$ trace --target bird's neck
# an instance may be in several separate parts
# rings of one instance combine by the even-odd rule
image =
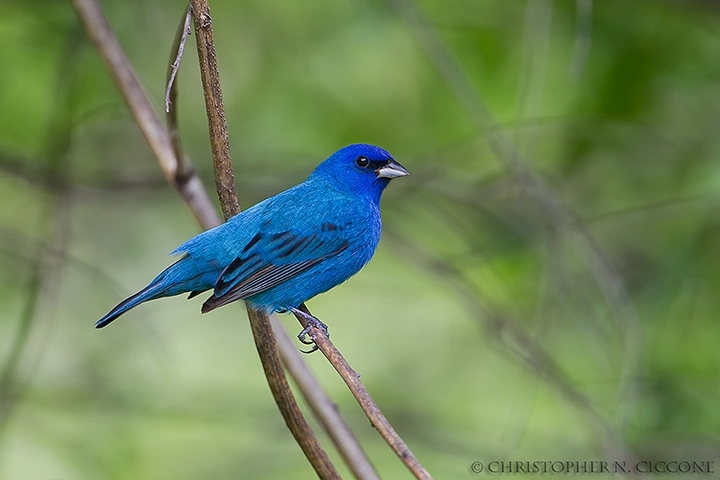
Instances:
[[[351,184],[340,182],[335,179],[317,178],[310,177],[306,182],[314,184],[313,187],[332,191],[346,197],[357,196],[360,200],[374,204],[376,207],[379,206],[381,195],[388,183],[388,179],[379,179],[369,184]]]

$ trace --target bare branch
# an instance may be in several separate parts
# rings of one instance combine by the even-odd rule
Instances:
[[[197,179],[191,167],[182,169],[183,161],[177,129],[176,106],[177,82],[169,80],[176,74],[185,30],[185,24],[175,49],[175,60],[170,67],[168,85],[169,110],[168,123],[178,138],[174,142],[160,123],[110,28],[94,0],[73,0],[75,8],[90,36],[103,57],[130,110],[161,165],[168,181],[175,186],[192,209],[200,224],[205,228],[220,224],[214,209],[199,208],[211,203],[201,183],[197,184],[202,195],[189,195],[193,190],[182,189],[178,178],[183,176],[180,172],[190,173],[192,179]],[[230,159],[228,136],[212,37],[211,19],[206,1],[193,1],[192,10],[196,33],[216,177],[216,183],[224,216],[228,218],[238,213],[240,209],[235,190],[233,168]],[[301,413],[289,387],[276,349],[274,336],[267,317],[249,309],[248,313],[256,343],[271,390],[291,431],[321,478],[340,478]],[[321,396],[307,395],[309,403],[324,425],[334,425],[327,430],[332,438],[346,437],[343,441],[336,440],[339,449],[357,478],[375,479],[377,475],[352,435],[346,428],[344,432],[337,421],[328,421],[334,408],[329,400],[312,400]],[[309,383],[304,378],[310,375],[305,365],[292,360],[295,350],[290,342],[282,342],[287,366],[295,373],[297,382],[301,389],[307,392]]]
[[[175,155],[171,139],[166,129],[153,109],[134,71],[96,1],[92,0],[72,0],[73,6],[84,28],[100,54],[119,90],[134,119],[158,161],[166,179],[181,195],[195,217],[206,230],[221,223],[213,204],[197,175],[193,172],[179,175],[179,163]]]
[[[211,147],[215,172],[215,183],[223,214],[227,219],[239,213],[240,207],[235,188],[233,167],[230,154],[227,127],[212,32],[212,21],[207,0],[192,0],[192,11],[196,36],[199,61],[209,127]],[[320,478],[341,478],[302,414],[290,388],[275,343],[275,337],[268,316],[263,313],[248,307],[247,311],[255,342],[272,394],[289,429]]]
[[[174,61],[170,64],[168,74],[165,102],[165,109],[166,113],[170,113],[170,105],[175,102],[177,96],[177,92],[175,88],[175,80],[179,69],[187,38],[191,32],[192,12],[192,6],[189,2],[184,18],[184,21],[178,29],[172,50],[174,52]]]
[[[432,479],[431,475],[426,471],[392,427],[374,401],[360,380],[357,372],[353,370],[338,350],[321,329],[315,327],[310,330],[309,335],[338,373],[346,384],[373,426],[394,452],[417,479],[422,480]],[[308,324],[306,319],[296,314],[296,318],[306,328]],[[308,308],[303,304],[300,309],[310,314]]]
[[[167,85],[165,102],[167,127],[171,138],[173,148],[178,164],[178,169],[183,172],[181,175],[191,174],[193,170],[190,164],[186,160],[183,152],[181,139],[178,122],[178,106],[176,101],[178,94],[178,83],[176,79],[187,38],[191,31],[191,24],[192,20],[191,7],[189,3],[184,16],[184,20],[179,26],[173,44],[171,62],[168,67],[166,81]]]
[[[356,478],[368,480],[379,479],[378,475],[350,429],[338,412],[337,407],[327,395],[320,384],[308,369],[296,346],[287,334],[283,326],[275,315],[271,315],[270,319],[272,324],[281,358],[286,368],[297,385],[316,417],[321,423]]]
[[[247,311],[256,345],[270,389],[286,424],[320,478],[325,479],[337,479],[341,478],[302,414],[289,386],[276,346],[274,334],[267,316],[248,307]]]
[[[211,148],[215,172],[215,182],[223,214],[227,220],[241,211],[235,187],[234,174],[229,146],[229,142],[227,126],[212,31],[212,21],[207,0],[192,0],[192,12],[195,30],[199,63],[207,114]]]

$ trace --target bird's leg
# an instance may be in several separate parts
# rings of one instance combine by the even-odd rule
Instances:
[[[305,320],[308,323],[298,335],[298,339],[301,343],[312,346],[311,350],[307,351],[301,351],[304,353],[312,353],[318,349],[318,347],[314,340],[309,336],[309,332],[314,328],[320,329],[329,339],[329,334],[328,327],[316,317],[304,311],[297,308],[290,308],[291,312],[297,316]]]

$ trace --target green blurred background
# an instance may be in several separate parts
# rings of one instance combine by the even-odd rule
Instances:
[[[309,302],[401,436],[436,478],[472,478],[471,462],[500,460],[712,460],[720,472],[720,353],[720,3],[709,1],[473,0],[315,1],[211,0],[216,44],[241,204],[246,207],[303,180],[319,161],[346,143],[371,142],[389,149],[413,174],[389,187],[383,200],[384,236],[374,260],[349,282]],[[95,331],[93,322],[171,262],[166,254],[199,230],[187,209],[165,180],[67,1],[4,0],[0,6],[0,477],[4,479],[78,479],[315,478],[283,423],[263,377],[243,309],[238,304],[201,317],[199,301],[179,297],[142,305],[105,330]],[[156,107],[161,110],[169,51],[184,2],[130,0],[101,3]],[[181,129],[186,150],[209,189],[213,186],[205,115],[192,36],[179,74]],[[410,477],[381,441],[322,355],[306,357],[385,478]],[[290,334],[300,330],[296,320],[283,316]]]

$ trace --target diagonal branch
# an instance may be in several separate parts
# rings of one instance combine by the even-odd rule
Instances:
[[[278,351],[285,367],[289,372],[309,406],[328,434],[346,463],[357,479],[374,480],[380,478],[357,440],[337,410],[336,405],[332,402],[299,354],[296,347],[289,338],[279,321],[271,316],[271,321]],[[167,77],[166,106],[168,125],[177,157],[183,157],[177,118],[177,105],[178,83],[176,77],[187,37],[191,33],[192,15],[192,4],[188,4],[184,19],[178,27],[172,50],[173,54]],[[266,332],[258,330],[258,335],[266,335]],[[279,383],[274,388],[283,388]]]
[[[221,221],[204,187],[190,166],[184,169],[175,153],[175,145],[170,135],[155,113],[134,71],[95,0],[72,0],[78,17],[109,70],[134,119],[159,162],[167,181],[177,189],[201,226],[205,229],[218,225]],[[280,371],[283,379],[276,381],[269,380],[272,389],[282,388],[289,393],[290,400],[278,404],[283,412],[287,405],[294,405],[295,411],[289,417],[301,419],[291,423],[303,425],[310,430],[299,410],[285,379],[281,364],[275,349],[271,330],[267,321],[262,339],[258,343],[258,348],[275,355],[277,361],[271,362],[274,372]],[[234,189],[232,166],[215,163],[220,174],[216,183],[223,184],[221,199],[224,213],[229,216],[240,211]],[[325,461],[315,468],[321,478],[340,478],[314,436],[310,432],[315,446],[306,449],[306,454],[314,458],[324,456]],[[224,156],[213,158],[222,158],[229,163],[229,149],[227,145],[227,128],[221,129],[219,135],[214,124],[211,128],[214,154],[224,137],[226,147]],[[199,33],[210,29],[209,15],[208,14]],[[211,118],[224,124],[224,112],[221,119],[215,113]],[[202,32],[202,38],[207,48],[207,35]],[[217,103],[209,103],[217,113]],[[219,80],[215,90],[219,95]],[[214,65],[214,47],[212,56]],[[217,68],[214,76],[217,80]],[[217,98],[221,106],[221,98]]]
[[[284,364],[313,413],[323,426],[346,463],[357,479],[374,480],[380,478],[352,432],[338,411],[336,404],[331,401],[318,381],[309,370],[293,342],[287,334],[283,326],[275,315],[271,315],[270,319],[274,330],[279,351]]]
[[[241,212],[235,188],[233,167],[230,155],[228,133],[213,39],[212,21],[207,0],[191,0],[199,61],[209,127],[211,147],[215,172],[215,184],[225,220]],[[288,427],[320,478],[341,478],[302,414],[290,388],[276,347],[275,338],[268,315],[248,307],[247,312],[256,345],[270,389]]]
[[[221,221],[210,198],[195,172],[181,174],[170,136],[154,110],[123,50],[95,0],[71,0],[75,11],[89,37],[94,44],[117,86],[119,91],[139,128],[158,161],[166,179],[178,192],[183,198],[195,217],[204,229],[219,225]]]
[[[228,218],[239,211],[239,207],[234,189],[234,178],[230,158],[227,131],[214,49],[212,42],[212,22],[206,0],[192,0],[196,36],[210,129],[211,141],[216,173],[216,182],[224,215]],[[359,380],[358,376],[328,339],[323,335],[315,335],[312,340],[318,340],[320,348],[344,380],[373,424],[393,450],[418,479],[431,479],[429,473],[423,468],[391,426]],[[274,345],[275,340],[267,316],[248,308],[248,312],[258,348],[263,353],[257,339],[267,335],[267,340]],[[292,430],[291,423],[286,415],[286,421]],[[267,375],[269,366],[264,364]]]
[[[320,328],[315,327],[310,330],[309,335],[315,344],[336,370],[346,384],[373,426],[394,452],[418,480],[430,480],[431,476],[419,462],[388,421],[360,380],[360,376],[348,363],[327,336]],[[307,320],[302,316],[294,314],[303,327],[309,326]],[[308,314],[311,314],[304,304],[299,308]]]
[[[171,134],[161,125],[119,44],[94,0],[73,0],[73,4],[85,28],[99,51],[136,121],[159,161],[169,183],[176,187],[204,229],[217,225],[220,221],[205,190],[190,165],[184,161],[177,131],[177,112],[176,108],[177,82],[172,80],[176,74],[180,58],[180,52],[187,34],[187,22],[179,34],[174,47],[175,59],[169,71],[168,88],[169,109],[168,114],[169,128],[176,134]],[[240,209],[235,190],[233,169],[231,164],[227,131],[212,37],[211,20],[206,0],[193,1],[193,11],[214,162],[216,173],[216,182],[223,212],[226,218],[239,213]],[[274,335],[266,317],[253,310],[248,310],[251,326],[271,390],[289,427],[321,478],[340,478],[301,413],[288,386],[277,352]],[[332,403],[317,385],[304,363],[297,361],[297,353],[284,332],[280,330],[282,334],[280,345],[286,367],[291,372],[311,407],[325,427],[355,476],[362,479],[374,479],[378,476],[354,437],[335,410]],[[383,430],[392,429],[380,412],[381,420],[373,420],[373,424]],[[354,372],[343,359],[336,367],[337,371]],[[351,388],[361,404],[360,398],[364,389]],[[408,451],[399,454],[416,462]],[[369,409],[379,413],[379,409],[373,404]],[[426,472],[416,478],[431,478]]]

